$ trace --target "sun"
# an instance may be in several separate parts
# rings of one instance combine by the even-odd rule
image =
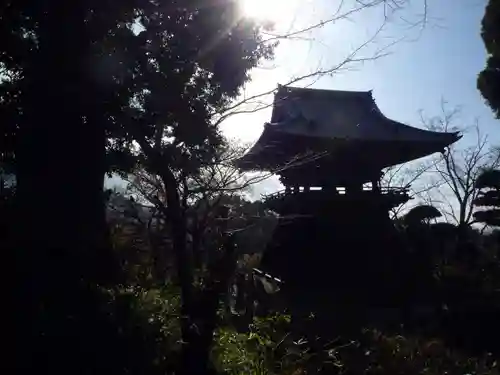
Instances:
[[[260,21],[269,21],[275,23],[280,23],[292,20],[295,7],[296,0],[240,0],[244,16],[249,18],[253,18]]]

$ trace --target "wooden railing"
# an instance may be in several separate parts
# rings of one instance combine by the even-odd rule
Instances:
[[[341,192],[333,190],[298,190],[288,190],[284,189],[274,193],[270,194],[261,194],[261,199],[264,201],[277,199],[289,196],[301,194],[310,195],[314,194],[315,195],[325,194],[331,196],[353,195],[357,195],[362,194],[362,195],[375,193],[383,195],[404,196],[408,194],[408,188],[402,187],[385,187],[377,190],[373,189],[365,189],[352,192],[346,191]]]

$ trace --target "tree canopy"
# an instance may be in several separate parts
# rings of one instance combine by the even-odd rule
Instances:
[[[69,8],[61,2],[51,0],[34,7],[28,2],[3,2],[1,12],[4,22],[1,30],[0,65],[2,72],[0,113],[2,118],[0,143],[2,162],[12,165],[16,173],[24,230],[36,232],[33,236],[20,235],[23,239],[38,238],[36,246],[63,248],[74,239],[83,248],[104,248],[104,240],[102,184],[105,171],[127,171],[139,162],[152,168],[161,164],[170,172],[194,172],[202,159],[208,160],[222,141],[217,128],[211,121],[214,114],[222,110],[237,96],[242,85],[250,79],[249,72],[262,59],[271,58],[274,44],[263,42],[257,22],[242,17],[237,1],[191,1],[180,4],[174,1],[128,1],[117,7],[101,1],[77,2]],[[32,212],[59,217],[76,216],[81,222],[64,222],[68,227],[64,236],[51,236],[51,227],[44,227]],[[65,182],[59,177],[66,172]]]
[[[482,26],[481,35],[488,55],[485,69],[479,74],[478,81],[478,88],[488,104],[495,114],[497,118],[500,118],[500,2],[497,0],[489,0],[482,22]]]
[[[433,206],[429,205],[420,205],[411,209],[404,217],[404,221],[409,224],[420,223],[441,217],[442,215],[438,209]]]
[[[11,250],[16,256],[21,302],[15,309],[26,313],[20,317],[22,332],[28,334],[30,324],[44,334],[32,346],[40,348],[50,344],[53,353],[78,341],[82,330],[98,334],[91,320],[99,304],[91,301],[93,292],[82,291],[81,283],[112,285],[115,265],[105,215],[104,173],[111,171],[127,171],[137,164],[160,175],[166,184],[176,249],[182,265],[186,265],[186,233],[183,213],[179,209],[178,186],[186,175],[197,173],[200,163],[211,159],[223,141],[211,118],[231,102],[250,78],[249,72],[262,59],[271,58],[274,44],[262,41],[259,23],[242,17],[238,2],[231,0],[156,1],[132,0],[116,4],[105,1],[75,1],[70,4],[57,0],[43,2],[7,1],[1,3],[0,82],[0,161],[16,174],[15,219],[9,230],[14,233]],[[47,300],[58,301],[42,314],[37,314]],[[44,355],[24,361],[37,368]],[[43,314],[61,317],[58,324],[44,320]],[[66,319],[69,315],[81,320],[77,327]],[[55,367],[58,361],[51,356],[45,362]],[[205,363],[194,359],[191,364]]]
[[[474,201],[474,205],[479,208],[474,214],[475,220],[491,226],[498,226],[500,223],[500,211],[498,208],[500,205],[500,170],[485,170],[477,179],[474,186],[480,191],[477,197]]]

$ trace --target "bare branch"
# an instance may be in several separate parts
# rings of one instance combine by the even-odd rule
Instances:
[[[484,169],[494,168],[498,166],[500,156],[497,150],[490,147],[487,137],[481,134],[479,123],[475,121],[472,125],[463,127],[464,132],[469,132],[475,141],[474,145],[464,148],[460,148],[456,145],[451,145],[441,156],[429,172],[438,177],[434,182],[434,187],[428,190],[425,198],[427,203],[437,205],[447,219],[455,222],[460,226],[472,225],[474,209],[473,202],[477,196],[478,192],[474,185],[477,178]],[[441,116],[429,119],[422,118],[424,125],[428,128],[434,130],[448,131],[458,129],[453,125],[460,113],[459,107],[449,111],[444,100],[441,106]]]
[[[326,19],[308,26],[299,30],[293,31],[289,30],[287,33],[281,34],[274,34],[269,32],[265,32],[264,35],[268,35],[271,37],[264,40],[263,43],[273,42],[285,39],[290,39],[309,32],[316,29],[322,28],[328,24],[331,24],[347,18],[363,10],[377,6],[383,4],[387,4],[387,0],[375,0],[365,4],[358,1],[356,2],[361,5],[354,8],[344,12],[341,12],[345,3],[344,0],[341,0],[338,5],[337,9],[330,17]]]
[[[325,76],[331,76],[357,64],[376,60],[389,55],[389,49],[398,43],[406,39],[405,35],[374,51],[372,55],[368,56],[359,56],[361,52],[374,42],[386,27],[389,19],[389,15],[402,9],[410,1],[406,0],[378,0],[362,1],[356,0],[356,6],[350,9],[344,10],[346,0],[341,0],[333,14],[328,18],[312,24],[298,30],[289,30],[285,33],[279,34],[274,34],[269,31],[264,33],[270,37],[264,40],[264,43],[269,43],[284,40],[294,39],[314,30],[324,27],[329,24],[333,24],[342,20],[346,20],[351,16],[365,10],[379,6],[383,7],[384,13],[383,19],[380,26],[374,31],[373,35],[345,56],[341,62],[325,68],[319,66],[308,73],[302,74],[292,77],[285,82],[284,85],[294,85],[312,79],[317,80]],[[278,89],[272,88],[246,97],[244,96],[238,101],[227,106],[223,111],[212,114],[214,124],[217,126],[234,115],[254,113],[269,108],[273,103],[263,101],[262,99],[271,95]],[[405,22],[414,26],[421,25],[423,28],[427,22],[427,0],[421,0],[424,2],[423,11],[420,21],[413,23],[405,19]]]

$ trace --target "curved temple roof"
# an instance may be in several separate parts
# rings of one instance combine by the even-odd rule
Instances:
[[[398,143],[404,143],[415,149],[422,147],[422,152],[418,153],[422,157],[440,151],[461,138],[458,132],[449,133],[429,131],[409,126],[390,119],[384,116],[374,101],[371,91],[364,92],[309,89],[284,86],[279,86],[274,99],[272,118],[270,123],[265,124],[263,133],[252,149],[240,161],[240,165],[244,168],[251,168],[252,160],[266,148],[269,139],[297,137],[311,140],[332,141],[336,140],[359,141],[371,143],[383,142]]]

